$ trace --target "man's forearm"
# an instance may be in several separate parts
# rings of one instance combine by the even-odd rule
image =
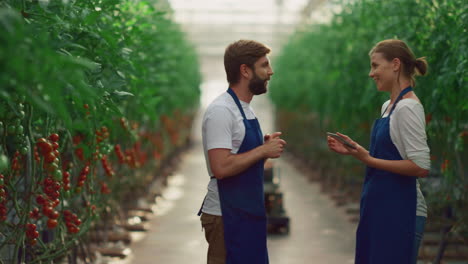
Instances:
[[[257,162],[265,158],[262,146],[261,146],[246,152],[239,154],[233,154],[229,152],[225,157],[219,157],[219,155],[210,155],[210,159],[211,169],[214,175],[217,179],[221,179],[234,176],[246,170],[252,166]]]

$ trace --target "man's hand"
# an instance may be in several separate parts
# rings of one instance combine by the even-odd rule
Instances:
[[[212,149],[208,150],[208,155],[210,163],[210,167],[212,172],[217,179],[221,179],[237,175],[251,166],[260,160],[271,158],[276,158],[280,157],[286,143],[283,139],[280,139],[281,132],[276,132],[271,135],[265,135],[266,141],[264,144],[247,152],[236,154],[231,153],[231,149]]]
[[[281,132],[275,132],[271,135],[267,134],[264,137],[265,142],[262,146],[264,152],[265,158],[279,158],[284,149],[284,146],[287,144],[286,141],[280,138]]]
[[[282,133],[283,132],[274,132],[274,133],[270,135],[271,134],[265,134],[264,139],[264,141],[265,143],[271,139],[278,138],[279,138]]]

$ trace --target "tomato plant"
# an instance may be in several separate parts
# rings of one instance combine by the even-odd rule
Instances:
[[[139,193],[145,193],[155,171],[161,168],[162,162],[178,149],[187,137],[198,104],[200,76],[195,52],[180,29],[163,10],[157,10],[154,5],[143,1],[115,0],[65,1],[27,1],[5,0],[0,3],[0,69],[0,164],[0,261],[8,256],[20,261],[31,263],[48,263],[68,254],[96,224],[102,212],[120,214]],[[176,125],[169,130],[159,118],[164,115]],[[160,159],[148,159],[156,149],[160,155]],[[172,136],[175,128],[180,135]],[[157,146],[152,139],[159,137]]]

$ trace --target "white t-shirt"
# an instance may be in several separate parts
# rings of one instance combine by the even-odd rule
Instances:
[[[243,118],[234,100],[231,95],[226,92],[216,98],[208,107],[204,115],[202,123],[202,135],[205,158],[208,171],[210,177],[214,176],[211,170],[208,155],[208,150],[219,148],[230,149],[233,154],[237,153],[242,143],[245,136],[245,127],[243,122]],[[208,187],[208,191],[202,208],[202,212],[214,215],[222,215],[221,210],[217,182],[217,178],[211,178]],[[241,101],[240,102],[247,119],[254,119],[256,118],[252,108],[249,103]]]
[[[399,101],[390,117],[390,137],[403,159],[411,160],[412,161],[421,168],[429,170],[430,168],[430,151],[427,143],[427,139],[425,127],[425,116],[423,106],[416,100],[407,98]],[[418,180],[417,181],[417,205],[416,216],[427,216],[427,208],[423,194],[422,194]],[[383,114],[390,102],[390,99],[382,105],[381,113]],[[384,117],[388,116],[387,112]],[[391,109],[392,105],[388,107]]]

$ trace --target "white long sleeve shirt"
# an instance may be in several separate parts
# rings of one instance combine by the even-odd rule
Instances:
[[[403,99],[398,102],[394,111],[390,117],[390,137],[403,159],[411,160],[418,166],[424,169],[430,170],[430,151],[427,143],[425,116],[423,107],[417,100],[407,98],[409,99]],[[418,180],[417,181],[417,206],[416,215],[427,217],[427,208],[423,194],[422,194]],[[382,105],[381,113],[383,114],[390,102],[390,100]],[[387,112],[384,117],[388,116]]]

